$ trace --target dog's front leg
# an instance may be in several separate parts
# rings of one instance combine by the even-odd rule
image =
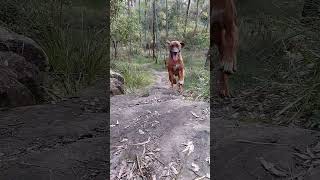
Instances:
[[[171,83],[171,87],[173,90],[173,85],[175,80],[174,77],[174,76],[172,71],[168,71],[170,83]]]
[[[180,94],[183,90],[184,81],[184,77],[185,73],[183,68],[182,70],[179,71],[178,77],[179,81],[178,82],[179,90]]]

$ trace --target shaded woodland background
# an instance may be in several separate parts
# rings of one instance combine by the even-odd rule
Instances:
[[[177,40],[182,41],[187,45],[182,50],[182,54],[186,67],[186,93],[196,99],[209,100],[209,71],[205,67],[206,55],[209,45],[209,1],[205,0],[134,0],[124,0],[120,1],[111,1],[112,10],[111,25],[111,67],[125,75],[127,92],[132,92],[151,83],[153,80],[150,68],[145,68],[145,65],[150,65],[152,69],[165,71],[164,61],[168,56],[168,52],[166,40]]]
[[[312,0],[302,0],[284,1],[280,0],[266,1],[247,1],[243,0],[237,2],[239,22],[240,44],[238,56],[239,64],[239,71],[236,75],[232,77],[232,83],[235,94],[239,94],[242,103],[248,104],[249,111],[262,115],[262,117],[246,118],[243,121],[261,121],[285,125],[296,125],[311,128],[319,128],[320,119],[319,104],[320,106],[319,89],[320,78],[319,74],[320,42],[319,36],[320,30],[320,2]]]
[[[49,58],[50,66],[49,87],[52,91],[52,97],[57,98],[75,94],[81,89],[93,83],[97,77],[102,77],[107,71],[109,55],[107,50],[108,44],[106,33],[107,32],[106,9],[106,1],[102,0],[97,0],[93,1],[89,0],[2,0],[0,3],[0,25],[22,35],[29,37],[37,42],[44,50]]]
[[[89,85],[108,72],[108,59],[111,59],[111,67],[124,75],[126,79],[126,91],[131,92],[148,85],[152,82],[152,73],[143,65],[147,64],[157,70],[165,70],[163,60],[167,55],[164,40],[178,39],[187,43],[183,53],[187,68],[186,92],[195,99],[208,100],[209,96],[209,71],[205,68],[206,54],[209,47],[209,0],[148,0],[111,0],[111,40],[106,37],[107,26],[105,6],[105,1],[75,0],[1,0],[0,5],[0,25],[30,37],[40,44],[44,49],[50,60],[51,67],[49,89],[59,97],[76,93],[80,89]],[[248,112],[260,115],[243,119],[243,121],[255,121],[281,124],[286,125],[297,125],[309,128],[320,128],[320,110],[319,86],[320,82],[319,67],[320,50],[319,21],[319,1],[313,0],[294,0],[290,1],[280,0],[267,1],[261,0],[238,0],[237,4],[240,34],[240,47],[238,55],[239,71],[233,76],[231,81],[234,94],[238,96],[238,102],[244,105]],[[108,52],[109,42],[111,51],[110,58]]]

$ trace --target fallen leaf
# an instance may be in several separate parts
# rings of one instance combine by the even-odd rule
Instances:
[[[196,172],[198,172],[200,168],[199,167],[197,164],[193,163],[190,165],[192,166],[192,170]]]
[[[194,117],[199,118],[199,116],[193,112],[191,110],[191,113]]]
[[[145,132],[140,129],[139,130],[139,134],[145,134]]]
[[[320,142],[319,142],[313,147],[313,151],[316,152],[320,152]]]
[[[301,159],[308,160],[310,159],[310,157],[304,154],[298,153],[292,153],[295,155],[301,158]]]
[[[122,165],[119,171],[118,178],[120,179],[121,178],[124,171],[127,165],[128,164],[124,161],[122,161]]]
[[[210,173],[208,173],[207,172],[206,177],[210,179]]]
[[[200,177],[193,180],[201,180],[207,177],[205,176]]]
[[[156,180],[156,175],[152,175],[152,180]]]
[[[206,163],[207,161],[210,165],[210,157],[207,157],[206,159]]]
[[[171,164],[170,167],[173,172],[173,173],[177,175],[178,173],[178,172],[175,167]]]
[[[288,174],[275,168],[275,165],[272,163],[268,162],[261,157],[260,160],[261,163],[266,170],[277,176],[282,177],[286,177],[287,175]]]
[[[125,142],[129,140],[127,138],[123,138],[120,142]]]
[[[190,152],[191,154],[194,150],[194,146],[192,141],[190,141],[186,144],[183,144],[187,146],[182,152],[184,152],[188,151],[188,155],[190,155]]]
[[[310,157],[312,158],[316,158],[316,157],[310,149],[311,148],[307,148],[307,152]]]

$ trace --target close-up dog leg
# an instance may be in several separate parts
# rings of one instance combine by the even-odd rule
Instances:
[[[223,30],[222,36],[222,40],[224,55],[222,61],[222,65],[221,63],[224,72],[232,74],[234,73],[234,70],[236,70],[235,63],[236,44],[236,35],[237,29],[234,23],[231,24],[233,25],[227,26],[226,25],[226,29]]]
[[[174,72],[170,71],[168,72],[169,78],[169,79],[171,86],[170,86],[173,90],[173,84],[175,84],[174,81],[175,83],[174,75],[173,77],[173,73]]]
[[[184,73],[185,75],[184,70],[180,70],[182,71],[179,71],[178,79],[180,80],[178,80],[179,92],[181,93],[183,91],[184,79]]]

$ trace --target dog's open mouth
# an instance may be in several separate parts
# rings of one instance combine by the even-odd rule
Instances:
[[[171,51],[171,55],[173,60],[176,61],[178,60],[179,54],[177,54],[181,51],[177,48],[173,48]]]

